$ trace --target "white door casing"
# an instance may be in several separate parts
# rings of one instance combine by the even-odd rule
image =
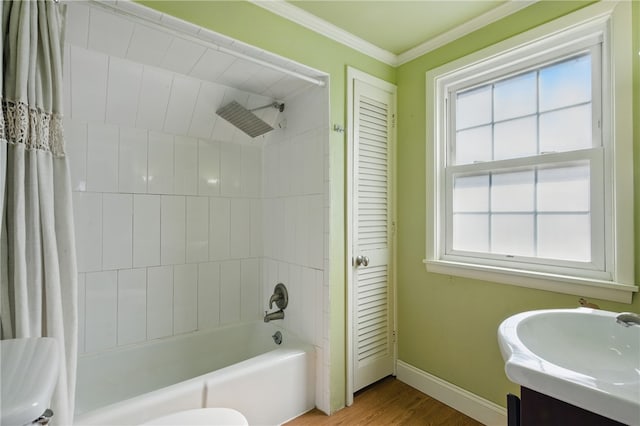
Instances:
[[[395,329],[393,247],[394,228],[393,167],[393,151],[395,135],[396,86],[349,68],[349,108],[348,189],[348,269],[349,273],[348,284],[348,360],[347,403],[351,403],[353,392],[395,372]]]

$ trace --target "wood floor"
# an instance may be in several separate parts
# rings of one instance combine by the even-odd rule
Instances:
[[[288,426],[357,425],[411,425],[434,426],[438,425],[447,426],[482,426],[482,424],[469,417],[403,383],[392,377],[388,377],[356,393],[353,406],[342,409],[330,417],[315,409],[285,424]]]

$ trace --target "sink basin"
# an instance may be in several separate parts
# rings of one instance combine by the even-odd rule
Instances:
[[[517,384],[626,424],[634,425],[640,423],[640,326],[635,325],[627,327],[616,323],[617,313],[585,308],[530,311],[514,315],[503,321],[498,330],[498,339],[501,352],[505,362],[505,371],[508,378]]]

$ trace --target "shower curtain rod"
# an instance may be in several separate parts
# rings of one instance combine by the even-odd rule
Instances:
[[[135,19],[140,20],[169,32],[173,35],[188,39],[196,42],[207,48],[211,48],[260,65],[321,87],[325,87],[326,83],[324,80],[308,76],[293,70],[288,69],[234,50],[224,47],[216,43],[167,25],[161,19],[164,15],[170,19],[174,19],[182,25],[189,25],[218,37],[232,40],[231,38],[218,33],[212,30],[203,28],[163,13],[154,11],[159,17],[157,20],[150,17],[146,7],[138,4],[132,1],[123,1],[121,0],[116,3],[111,0],[92,0],[89,2],[98,6]],[[73,0],[62,0],[63,3],[69,2]]]

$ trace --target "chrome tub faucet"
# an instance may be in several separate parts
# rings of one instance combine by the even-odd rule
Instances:
[[[273,295],[269,298],[269,309],[272,309],[274,302],[279,310],[268,314],[265,310],[264,322],[268,322],[272,320],[280,319],[284,319],[284,310],[288,304],[288,293],[286,288],[283,283],[279,283],[275,286]]]

